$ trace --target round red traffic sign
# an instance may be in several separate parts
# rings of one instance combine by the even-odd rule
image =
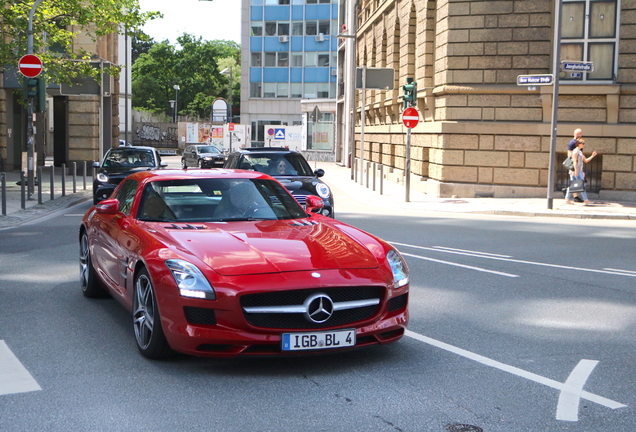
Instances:
[[[269,128],[268,131],[268,135],[274,135],[275,131],[273,128]]]
[[[38,76],[42,71],[42,62],[38,56],[30,54],[25,55],[19,60],[18,65],[19,70],[25,77],[30,78],[34,78]]]
[[[402,116],[402,120],[404,125],[408,128],[414,128],[419,122],[419,113],[417,109],[413,107],[409,107],[403,111]]]

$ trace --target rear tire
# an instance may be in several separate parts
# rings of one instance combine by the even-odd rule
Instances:
[[[183,169],[187,169],[187,164],[184,158],[183,160],[182,158],[181,163]]]
[[[97,275],[92,265],[87,233],[84,232],[80,240],[80,254],[79,258],[80,270],[80,281],[83,295],[88,298],[100,298],[106,296],[106,291],[100,286]]]
[[[135,280],[133,298],[133,324],[136,343],[139,350],[142,355],[150,359],[159,359],[169,357],[172,351],[168,344],[163,331],[161,323],[161,319],[157,305],[154,289],[147,270],[144,268],[137,275]]]

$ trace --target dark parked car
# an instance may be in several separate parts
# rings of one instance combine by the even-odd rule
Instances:
[[[205,168],[222,168],[227,158],[227,155],[223,154],[218,148],[212,145],[201,144],[199,145],[188,145],[184,151],[181,160],[182,168],[194,167]]]
[[[153,147],[143,147],[122,146],[108,150],[101,164],[97,161],[92,166],[98,169],[93,184],[93,202],[95,204],[109,197],[120,182],[126,177],[134,172],[156,169],[167,166],[167,163],[161,161],[161,158],[157,150]]]
[[[320,179],[325,173],[323,169],[312,170],[309,164],[301,153],[282,147],[254,147],[240,149],[230,154],[224,167],[230,169],[242,169],[258,171],[274,177],[288,189],[300,204],[304,206],[308,195],[315,195],[321,197],[324,203],[324,207],[317,211],[326,216],[334,217],[334,200],[329,187]]]

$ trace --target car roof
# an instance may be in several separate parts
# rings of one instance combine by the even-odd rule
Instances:
[[[155,147],[147,146],[123,146],[122,144],[122,146],[110,148],[108,151],[119,150],[149,150],[153,151],[157,149]]]
[[[215,178],[240,179],[274,179],[266,174],[254,171],[227,169],[162,169],[160,170],[150,170],[133,173],[128,178],[134,179],[138,181],[175,180]]]
[[[270,153],[268,152],[275,153],[280,153],[284,152],[291,153],[299,153],[296,151],[290,149],[286,147],[250,147],[246,148],[237,149],[236,151],[242,153]]]

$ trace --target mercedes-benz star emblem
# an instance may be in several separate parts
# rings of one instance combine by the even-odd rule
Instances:
[[[333,315],[334,309],[333,301],[331,299],[328,295],[321,293],[317,293],[308,297],[304,302],[305,312],[305,317],[310,321],[316,323],[324,323]]]

